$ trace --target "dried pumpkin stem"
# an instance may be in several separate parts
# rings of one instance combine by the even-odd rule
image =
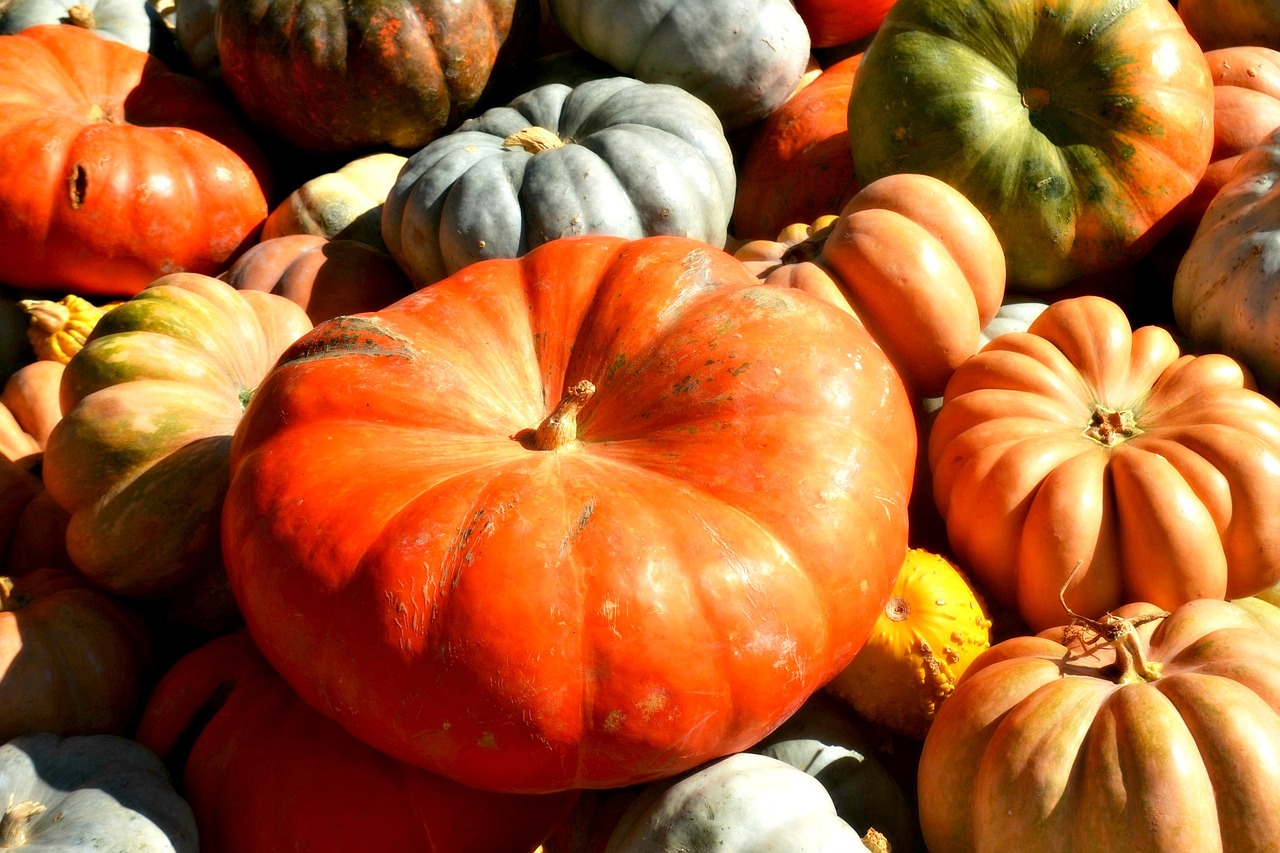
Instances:
[[[558,135],[548,129],[537,126],[532,126],[511,134],[505,138],[502,144],[504,148],[512,148],[519,147],[531,154],[563,147],[565,143]]]
[[[1128,409],[1113,409],[1099,403],[1094,405],[1089,425],[1084,434],[1105,447],[1111,447],[1142,433],[1141,429],[1137,426],[1136,419],[1132,411]]]
[[[96,21],[94,17],[92,9],[87,5],[82,3],[78,3],[67,9],[68,23],[82,28],[91,30],[96,28]]]
[[[28,829],[31,819],[36,815],[46,810],[46,806],[37,802],[28,800],[15,803],[10,802],[0,819],[0,849],[7,849],[25,846],[28,838]]]
[[[29,316],[30,327],[40,333],[48,335],[56,333],[64,329],[71,316],[71,309],[65,304],[51,300],[35,299],[23,299],[18,302],[19,307]]]
[[[1131,621],[1121,619],[1117,629],[1118,635],[1112,642],[1116,655],[1117,663],[1120,668],[1119,683],[1125,684],[1154,681],[1160,677],[1161,667],[1159,663],[1148,660],[1134,625]]]
[[[577,440],[577,417],[582,407],[595,393],[595,385],[589,381],[583,380],[570,387],[552,412],[537,428],[527,446],[535,450],[556,450],[566,447]]]
[[[870,827],[864,836],[860,840],[870,853],[892,853],[892,849],[887,837],[873,827]]]

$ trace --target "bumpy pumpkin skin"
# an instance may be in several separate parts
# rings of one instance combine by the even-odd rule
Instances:
[[[218,4],[215,28],[222,78],[254,124],[304,150],[324,154],[376,147],[413,150],[427,143],[446,128],[455,126],[472,110],[486,89],[509,39],[517,54],[524,39],[532,39],[539,11],[537,0],[359,0],[341,3],[322,0],[253,0]]]
[[[490,109],[410,156],[386,197],[382,217],[382,237],[389,251],[419,288],[434,283],[474,262],[496,258],[514,258],[552,239],[583,234],[604,234],[632,239],[656,235],[679,235],[724,247],[736,189],[733,155],[718,119],[708,106],[679,88],[622,77],[589,80],[578,85],[548,84],[522,94],[504,106]]]
[[[1116,653],[1105,646],[1088,655],[1058,627],[1034,636],[1013,638],[993,647],[971,665],[950,699],[941,707],[923,747],[918,776],[921,823],[929,853],[992,853],[1005,850],[1070,851],[1258,851],[1280,849],[1280,815],[1274,804],[1280,781],[1280,663],[1274,637],[1259,629],[1249,614],[1228,602],[1205,599],[1184,604],[1168,617],[1137,626],[1140,649],[1159,670],[1159,678],[1117,684]],[[1159,609],[1134,603],[1115,612],[1130,619]]]
[[[216,279],[194,274],[177,274],[162,278],[102,317],[86,345],[66,367],[60,390],[64,415],[51,432],[45,449],[43,473],[47,489],[71,516],[67,548],[79,570],[107,589],[128,597],[176,597],[209,584],[226,593],[218,546],[218,520],[227,483],[230,440],[249,396],[283,349],[312,327],[302,308],[284,297],[253,291],[239,291]],[[227,593],[221,603],[234,610]],[[224,617],[211,607],[210,618]]]
[[[870,630],[903,557],[915,435],[908,397],[891,366],[854,318],[806,294],[762,286],[728,254],[688,238],[577,237],[553,241],[518,259],[478,263],[379,312],[323,323],[289,350],[259,388],[233,441],[231,486],[223,512],[223,554],[237,600],[259,648],[305,700],[375,747],[476,787],[526,792],[623,785],[667,776],[757,742],[853,656]],[[576,417],[556,401],[584,379],[597,387]],[[282,622],[281,606],[302,618]]]
[[[238,126],[233,112],[197,79],[170,72],[146,54],[73,26],[42,25],[0,38],[0,174],[23,176],[0,187],[0,280],[32,290],[130,296],[163,274],[183,271],[214,275],[255,238],[268,210],[262,183],[268,178],[264,159],[256,144]]]
[[[973,4],[948,0],[899,0],[891,9],[859,64],[849,108],[851,146],[858,179],[863,185],[892,172],[932,174],[957,188],[988,216],[1005,249],[1011,290],[1038,292],[1052,290],[1086,274],[1124,267],[1142,255],[1161,234],[1160,219],[1192,191],[1208,164],[1213,143],[1213,86],[1203,54],[1166,0],[985,0]]]
[[[812,48],[807,29],[790,0],[548,0],[549,10],[563,32],[576,44],[624,74],[648,82],[678,86],[712,107],[728,131],[742,128],[769,115],[791,94],[806,72]]]
[[[1243,154],[1230,178],[1209,205],[1176,270],[1173,285],[1173,311],[1179,327],[1198,345],[1230,354],[1249,366],[1262,388],[1273,395],[1280,387],[1280,314],[1275,301],[1275,272],[1280,254],[1280,136],[1279,127],[1263,143]]]
[[[865,324],[916,396],[940,394],[954,369],[979,348],[982,328],[995,316],[1004,294],[1006,267],[999,239],[979,210],[950,185],[928,175],[896,174],[879,179],[858,191],[839,213],[820,227],[785,232],[778,241],[753,241],[738,248],[734,255],[767,284],[811,292],[854,314]]]
[[[273,853],[289,848],[316,853],[368,850],[390,853],[530,853],[574,803],[576,792],[536,796],[491,793],[472,789],[385,756],[343,731],[336,723],[307,706],[268,665],[245,632],[239,631],[209,641],[176,661],[151,692],[135,737],[176,769],[199,824],[202,853]]]
[[[1132,330],[1122,310],[1109,300],[1089,295],[1052,303],[1023,333],[1005,333],[956,369],[929,433],[928,448],[934,495],[956,555],[982,590],[1037,630],[1067,621],[1059,594],[1075,612],[1095,617],[1126,602],[1144,600],[1170,609],[1192,599],[1250,596],[1280,580],[1280,477],[1280,406],[1253,389],[1247,371],[1224,354],[1182,355],[1168,331],[1154,325]]]

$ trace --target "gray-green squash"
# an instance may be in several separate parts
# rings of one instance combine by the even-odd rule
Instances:
[[[406,161],[383,206],[381,232],[388,250],[419,288],[431,284],[472,263],[492,258],[515,258],[553,239],[580,234],[603,234],[633,239],[657,235],[685,235],[723,248],[736,190],[733,156],[720,121],[710,107],[678,87],[611,76],[571,86],[556,83],[540,86],[464,122],[457,130],[429,143]]]
[[[154,26],[161,26],[159,16],[146,0],[13,0],[8,3],[0,3],[0,34],[13,34],[32,26],[51,24],[72,24],[89,30],[104,38],[122,43],[144,52],[151,50]]]
[[[61,738],[48,732],[18,736],[0,747],[0,849],[69,852],[82,850],[103,853],[197,853],[197,829],[191,808],[173,787],[165,767],[156,755],[136,741],[113,735],[92,735]]]

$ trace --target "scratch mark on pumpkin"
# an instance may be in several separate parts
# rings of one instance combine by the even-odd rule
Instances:
[[[596,505],[596,499],[592,496],[581,509],[573,527],[567,531],[559,546],[558,553],[558,558],[562,560],[566,557],[575,542],[592,518]]]
[[[387,357],[409,360],[415,353],[410,340],[387,329],[377,317],[339,316],[320,325],[300,339],[287,350],[281,360],[281,365],[349,356]]]

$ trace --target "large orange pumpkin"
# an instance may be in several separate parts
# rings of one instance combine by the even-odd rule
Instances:
[[[168,71],[160,61],[142,52],[73,26],[51,24],[0,37],[0,173],[8,177],[0,186],[0,280],[25,288],[89,294],[133,294],[161,275],[181,271],[216,274],[245,246],[251,244],[268,211],[261,181],[266,179],[265,160],[253,140],[239,128],[234,112],[197,79]]]
[[[1169,332],[1155,325],[1132,330],[1123,311],[1107,299],[1087,295],[1050,304],[1025,331],[1003,334],[955,370],[930,430],[928,449],[935,501],[946,522],[949,543],[984,592],[1006,607],[1016,607],[1028,625],[1040,629],[1067,621],[1060,594],[1074,611],[1093,617],[1131,601],[1147,601],[1170,609],[1195,598],[1252,595],[1280,579],[1280,406],[1253,389],[1247,371],[1225,354],[1182,355]]]
[[[691,238],[585,236],[551,241],[520,258],[476,263],[378,312],[328,320],[287,350],[256,391],[232,442],[232,480],[223,511],[223,555],[236,598],[259,648],[305,700],[375,747],[473,786],[526,792],[621,785],[667,776],[758,741],[851,659],[870,633],[903,558],[915,439],[910,402],[894,369],[854,317],[806,293],[762,285],[728,254]]]

